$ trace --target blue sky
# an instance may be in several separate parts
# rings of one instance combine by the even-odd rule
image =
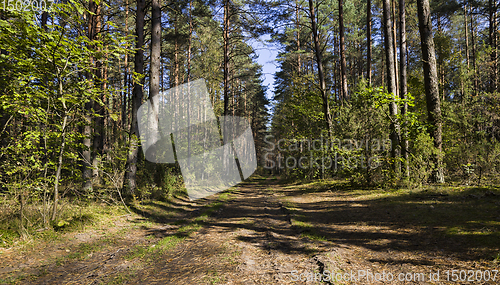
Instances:
[[[266,36],[262,36],[260,41],[251,41],[250,44],[254,49],[258,57],[257,63],[263,66],[263,75],[265,78],[264,85],[268,86],[267,95],[268,100],[273,98],[273,94],[274,74],[277,70],[276,59],[278,53],[278,49],[271,43],[265,41],[271,38],[267,34]]]

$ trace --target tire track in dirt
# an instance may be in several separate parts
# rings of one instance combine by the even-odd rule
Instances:
[[[124,257],[137,245],[152,249],[161,238],[179,235],[179,225],[163,224],[135,229],[127,234],[125,238],[83,260],[69,262],[61,265],[51,264],[44,269],[46,273],[21,282],[25,284],[330,284],[453,284],[449,282],[371,282],[361,279],[341,282],[313,280],[319,275],[324,278],[329,271],[332,276],[365,270],[374,273],[388,272],[395,273],[425,273],[455,269],[494,269],[480,262],[466,261],[438,252],[429,252],[429,248],[414,249],[422,242],[415,239],[421,236],[417,229],[390,227],[380,224],[359,222],[370,217],[359,218],[359,201],[341,192],[321,191],[302,193],[293,188],[283,187],[270,180],[254,179],[229,191],[229,197],[219,209],[204,217],[203,207],[217,200],[217,196],[203,201],[191,202],[187,215],[192,222],[200,215],[202,227],[174,246],[158,255],[147,254],[131,260]],[[366,215],[376,215],[381,213],[367,208]],[[407,240],[408,245],[402,247],[401,240]],[[476,284],[494,284],[489,281]],[[298,281],[299,273],[303,279]],[[342,213],[339,209],[349,210]]]
[[[145,256],[130,260],[127,256],[135,247],[152,248],[159,239],[178,234],[178,226],[165,224],[131,229],[127,234],[101,249],[80,260],[66,260],[62,263],[54,262],[29,268],[22,273],[28,277],[20,280],[21,284],[290,284],[300,284],[291,280],[291,273],[294,269],[300,272],[319,272],[321,265],[313,254],[318,248],[307,239],[301,238],[297,229],[291,226],[291,215],[281,201],[270,180],[261,179],[242,184],[232,191],[229,200],[225,201],[223,206],[203,221],[203,227],[195,232],[175,246],[158,256]],[[195,201],[191,206],[191,211],[188,215],[192,221],[203,212],[203,207],[216,200],[216,196],[204,201]]]
[[[164,256],[164,261],[144,268],[133,278],[129,280],[130,284],[145,282],[149,284],[281,284],[297,283],[291,281],[291,270],[314,272],[319,272],[318,262],[311,256],[311,251],[306,240],[299,238],[299,233],[290,225],[290,216],[273,191],[268,190],[266,184],[251,184],[240,185],[231,195],[231,199],[227,201],[217,214],[207,221],[204,227],[184,243]]]

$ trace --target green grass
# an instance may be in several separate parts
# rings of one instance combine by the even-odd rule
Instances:
[[[199,223],[206,223],[210,218],[208,214],[204,214],[199,216],[194,219],[194,222]]]
[[[293,190],[294,195],[298,193],[303,195],[320,193],[321,195],[328,194],[323,192],[330,190],[337,201],[331,204],[336,206],[326,207],[322,210],[327,214],[337,211],[351,213],[357,217],[355,222],[368,226],[384,224],[391,226],[405,227],[420,231],[431,232],[433,238],[443,240],[452,240],[472,250],[485,253],[490,252],[491,258],[495,260],[495,256],[498,252],[500,237],[500,222],[498,209],[500,208],[500,187],[442,186],[428,186],[417,189],[383,189],[371,188],[361,189],[353,187],[344,182],[333,181],[316,181],[301,185],[297,184],[285,186],[288,191]],[[294,225],[305,230],[303,235],[307,235],[311,238],[321,240],[324,236],[315,232],[317,226],[308,214],[301,211],[299,202],[295,205],[289,203],[287,207],[291,212]],[[350,223],[349,216],[346,216],[345,222]]]
[[[113,223],[117,216],[123,215],[127,213],[125,209],[119,205],[105,205],[95,202],[91,203],[75,202],[68,199],[62,199],[58,216],[56,220],[45,225],[40,211],[41,205],[34,203],[28,203],[25,207],[24,214],[26,218],[24,225],[27,235],[29,241],[58,241],[62,233],[68,233],[78,231],[84,231],[93,229],[97,230],[108,227]],[[4,200],[0,209],[0,247],[10,247],[14,245],[22,245],[23,241],[20,234],[19,210],[14,201],[6,201]],[[7,208],[5,205],[11,205]]]
[[[224,276],[220,276],[217,270],[208,270],[206,278],[210,284],[219,284],[224,283],[225,279]]]
[[[190,224],[189,224],[178,229],[178,233],[181,233],[188,236],[197,231],[201,229],[202,227],[203,226],[195,222]]]
[[[148,252],[148,247],[146,247],[142,245],[136,245],[123,257],[127,260],[132,260],[138,258],[142,259]]]
[[[71,260],[84,260],[90,258],[94,253],[99,252],[107,248],[112,247],[117,244],[119,236],[118,232],[117,234],[110,234],[98,240],[90,242],[85,242],[81,243],[75,248],[66,248],[70,252],[66,255],[56,258],[56,265],[60,266]]]
[[[163,253],[168,251],[172,249],[185,239],[187,237],[176,236],[178,235],[172,235],[174,236],[169,236],[162,239],[157,243],[157,247],[156,251]]]
[[[302,229],[312,229],[314,226],[310,223],[298,220],[293,219],[292,221],[292,225],[295,227]]]
[[[91,242],[89,243],[83,243],[79,245],[77,249],[72,250],[68,256],[66,257],[69,259],[75,259],[80,260],[88,258],[91,255],[95,252],[100,251],[103,247],[103,243],[101,242]]]
[[[68,252],[52,260],[58,267],[72,260],[86,260],[95,254],[113,246],[129,232],[131,227],[140,228],[149,228],[164,224],[161,219],[169,219],[171,224],[175,224],[180,226],[174,234],[161,238],[157,238],[153,235],[146,237],[151,242],[146,245],[137,245],[131,248],[123,257],[128,260],[140,259],[139,264],[153,262],[161,259],[164,254],[170,251],[202,228],[216,212],[222,208],[224,203],[232,197],[233,188],[218,195],[217,199],[201,208],[199,217],[187,219],[177,219],[184,215],[180,215],[191,210],[181,205],[170,202],[149,201],[136,204],[138,211],[131,216],[141,216],[144,212],[143,218],[136,219],[135,224],[122,228],[116,232],[108,231],[113,227],[117,217],[127,214],[123,207],[91,203],[76,205],[63,201],[59,218],[50,225],[49,229],[41,231],[36,231],[39,224],[32,223],[27,229],[31,236],[30,241],[25,241],[26,245],[36,251],[37,242],[31,242],[35,239],[63,244],[67,241],[67,233],[92,230],[103,235],[100,239],[67,247]],[[0,209],[0,246],[20,245],[23,241],[19,238],[18,229],[18,223],[15,211],[4,207]],[[110,284],[119,284],[133,277],[130,273],[116,275],[114,279],[109,280]],[[32,209],[27,208],[26,215],[30,221],[36,221],[36,208],[34,204]],[[19,275],[15,278],[0,280],[0,284],[7,283],[15,283],[24,277]]]
[[[155,244],[148,246],[136,245],[129,253],[125,255],[125,259],[130,260],[137,259],[144,259],[149,262],[153,261],[161,257],[165,253],[175,248],[179,244],[196,232],[200,230],[214,212],[218,210],[223,206],[224,202],[231,198],[231,192],[224,192],[213,202],[203,207],[200,215],[190,221],[184,219],[178,220],[172,224],[179,225],[184,225],[177,229],[175,234],[159,239]]]
[[[496,264],[500,264],[500,250],[496,255],[493,262]]]
[[[241,255],[242,252],[238,250],[234,250],[229,254],[226,253],[226,251],[221,252],[222,261],[223,260],[227,261],[232,265],[234,265],[238,263],[236,260],[237,257]]]
[[[111,275],[110,278],[103,283],[100,284],[103,284],[113,285],[116,284],[124,284],[133,279],[137,276],[137,273],[141,268],[135,265],[130,266],[126,271],[120,272],[119,273],[115,275]]]
[[[164,254],[171,250],[187,238],[187,236],[172,235],[161,239],[153,245],[149,246],[137,245],[133,248],[131,250],[128,254],[126,254],[124,258],[127,260],[140,259],[144,260],[148,262],[151,262],[159,258]]]
[[[3,278],[0,278],[0,284],[22,284],[21,280],[22,281],[26,281],[31,279],[35,279],[33,275],[21,274],[19,275],[11,276]]]
[[[180,243],[186,239],[192,232],[192,227],[182,229],[181,233],[174,234],[160,239],[152,245],[145,246],[143,245],[136,245],[123,257],[127,260],[139,259],[143,259],[149,262],[154,261],[162,255],[176,247]]]
[[[488,247],[498,247],[500,238],[500,222],[497,211],[500,204],[500,190],[493,188],[459,187],[438,187],[436,188],[427,188],[419,191],[399,190],[387,194],[375,193],[365,197],[361,196],[357,199],[370,199],[379,205],[398,212],[404,219],[415,225],[440,228],[445,237],[459,236],[472,243]]]
[[[136,275],[136,273],[135,272],[129,273],[131,272],[122,272],[113,277],[113,279],[109,280],[106,284],[112,285],[117,284],[123,284],[127,281],[135,277]]]
[[[321,241],[325,242],[329,240],[325,237],[321,235],[317,234],[313,232],[303,232],[302,234],[301,232],[301,237],[306,237],[312,240],[317,241]]]
[[[300,220],[292,219],[292,226],[296,228],[301,232],[300,236],[302,237],[306,237],[312,240],[319,241],[327,241],[327,238],[318,233],[317,232],[315,227],[312,223]]]

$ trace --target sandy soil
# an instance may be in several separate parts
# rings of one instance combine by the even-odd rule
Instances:
[[[294,188],[283,187],[268,179],[246,183],[231,192],[230,197],[221,208],[204,220],[203,227],[161,255],[131,259],[126,257],[136,247],[152,247],[161,239],[178,233],[179,225],[156,216],[148,216],[157,223],[136,225],[145,219],[139,215],[117,217],[109,228],[69,234],[62,242],[38,244],[35,248],[14,249],[0,253],[0,278],[21,284],[369,284],[500,284],[500,273],[492,280],[499,265],[485,259],[474,248],[461,247],[460,240],[446,240],[436,233],[439,229],[419,227],[407,224],[389,209],[368,204],[334,189],[318,192],[299,192]],[[194,219],[213,198],[205,201],[179,201],[179,207],[186,220]],[[86,255],[75,258],[69,258],[84,245],[99,244]],[[452,270],[463,270],[461,280],[474,274],[473,282],[462,281],[452,282]],[[476,276],[484,276],[489,269],[490,282],[478,281]],[[301,226],[301,221],[309,221]]]

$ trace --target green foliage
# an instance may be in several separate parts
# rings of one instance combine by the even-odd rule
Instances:
[[[394,172],[392,166],[396,161],[390,157],[391,143],[389,137],[390,133],[387,127],[391,122],[400,121],[403,126],[403,132],[401,132],[401,140],[404,139],[405,129],[408,133],[407,139],[415,136],[415,132],[422,129],[418,116],[413,112],[407,112],[404,116],[400,113],[396,116],[390,116],[388,107],[391,102],[395,102],[398,109],[402,109],[405,103],[411,108],[416,105],[414,103],[415,99],[411,94],[407,94],[407,99],[402,99],[386,92],[380,87],[366,87],[364,81],[361,79],[357,92],[353,94],[347,106],[341,109],[339,118],[340,122],[335,133],[341,134],[345,137],[350,138],[361,146],[341,154],[357,162],[353,165],[346,167],[342,175],[350,177],[351,183],[359,185],[374,184],[392,186],[398,183],[397,177]]]
[[[126,52],[127,41],[124,37],[112,31],[105,33],[98,39],[90,41],[88,37],[78,31],[87,21],[81,16],[87,12],[83,5],[73,1],[54,5],[57,14],[65,19],[48,23],[45,28],[40,26],[32,12],[4,12],[0,21],[0,121],[2,125],[0,129],[0,187],[6,188],[13,197],[24,197],[26,203],[41,203],[45,226],[55,183],[59,154],[62,154],[61,176],[58,182],[66,190],[81,182],[81,152],[84,148],[82,144],[84,137],[80,131],[84,124],[86,116],[94,116],[94,112],[84,108],[85,104],[91,101],[95,102],[93,107],[104,106],[103,97],[109,96],[111,89],[103,90],[101,81],[97,83],[89,74],[93,74],[96,59],[104,65],[114,61],[122,54]],[[53,223],[55,228],[65,228],[70,223],[62,218]],[[91,191],[83,194],[88,198],[94,196]]]
[[[57,239],[63,233],[78,231],[90,228],[98,228],[108,223],[117,217],[126,213],[123,207],[104,204],[100,204],[93,201],[89,202],[68,198],[64,198],[61,204],[61,209],[57,220],[49,223],[44,221],[48,220],[47,215],[43,208],[45,206],[39,202],[33,200],[27,200],[24,210],[24,219],[25,237],[29,240],[33,239],[52,240]],[[10,247],[20,240],[21,235],[20,231],[19,208],[18,202],[8,198],[3,197],[0,201],[0,247]]]
[[[484,97],[467,97],[459,104],[453,104],[445,105],[446,117],[444,146],[446,150],[445,161],[453,178],[467,184],[496,183],[499,171],[498,166],[500,162],[500,134],[498,126],[500,110],[498,108],[499,96],[496,92],[495,94],[484,94]]]
[[[154,200],[165,201],[174,196],[186,196],[187,194],[183,184],[183,179],[178,165],[155,164],[147,161],[142,161],[138,168],[138,175],[141,179],[137,189],[136,198],[142,201],[152,199]]]
[[[343,1],[347,71],[348,94],[340,94],[341,76],[339,60],[340,54],[338,33],[339,26],[338,1],[329,2],[313,1],[318,11],[319,35],[330,103],[333,123],[333,139],[360,141],[375,138],[383,140],[389,139],[389,125],[394,122],[401,123],[400,141],[409,140],[409,157],[406,163],[402,158],[392,159],[385,148],[378,156],[378,166],[371,169],[358,167],[356,161],[370,155],[370,148],[340,149],[332,150],[356,162],[343,165],[343,170],[326,172],[298,169],[275,170],[281,175],[301,179],[319,178],[328,175],[344,176],[350,178],[353,184],[378,184],[390,187],[408,183],[417,186],[427,182],[429,173],[436,167],[429,160],[429,155],[437,153],[428,137],[432,130],[429,125],[423,75],[417,18],[407,16],[417,14],[415,2],[406,3],[406,42],[408,50],[407,68],[408,78],[408,99],[403,100],[394,94],[384,92],[387,79],[383,44],[374,38],[383,37],[382,32],[375,23],[380,15],[381,2],[372,3],[372,42],[368,43],[366,37],[366,17],[365,2],[355,0]],[[495,75],[498,81],[499,70],[493,59],[498,48],[489,41],[489,26],[480,24],[489,20],[489,3],[465,3],[438,1],[432,3],[432,12],[437,24],[433,29],[437,61],[437,81],[439,85],[443,123],[443,156],[447,179],[458,180],[466,184],[498,181],[498,142],[500,138],[499,117],[497,89],[492,93]],[[307,3],[298,1],[292,4],[284,19],[285,27],[274,32],[273,39],[281,48],[278,60],[280,69],[276,74],[275,95],[275,111],[271,130],[275,142],[283,139],[300,141],[304,139],[316,139],[326,132],[318,88],[316,63],[314,59],[308,24]],[[400,112],[403,105],[408,104],[408,112],[403,116],[389,116],[388,104],[395,101]],[[395,163],[409,164],[411,173],[401,181],[402,176],[391,169]],[[371,87],[364,80],[367,63],[371,65]],[[371,62],[367,62],[366,47],[370,43],[372,48]],[[325,152],[310,154],[320,158]],[[287,150],[284,155],[298,155]],[[466,40],[464,31],[469,32]],[[465,5],[471,8],[464,11]],[[346,100],[340,101],[342,95]]]
[[[436,166],[429,158],[438,153],[437,149],[434,146],[432,139],[427,132],[424,131],[417,134],[413,142],[412,152],[410,154],[410,178],[412,183],[417,187],[427,183],[429,178]]]

